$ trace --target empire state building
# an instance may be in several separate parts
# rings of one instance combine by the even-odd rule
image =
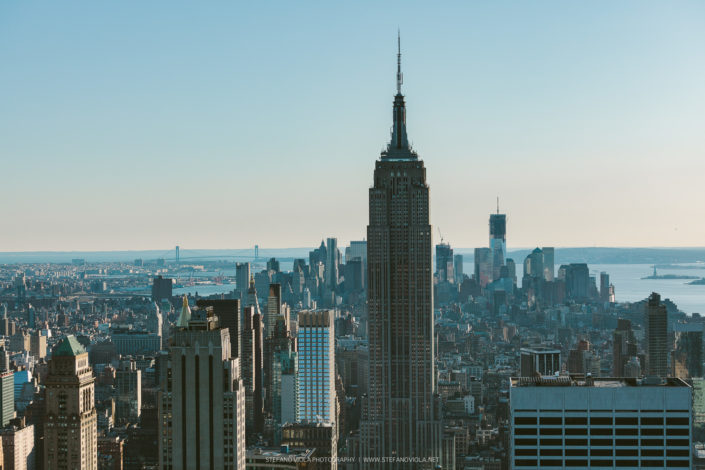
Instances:
[[[442,433],[440,410],[435,381],[431,227],[429,221],[429,188],[426,182],[426,172],[423,162],[409,144],[407,136],[405,100],[402,94],[401,56],[398,52],[397,89],[393,107],[393,125],[390,142],[375,164],[374,183],[369,192],[369,224],[367,228],[368,270],[369,380],[369,394],[363,405],[360,441],[361,468],[408,469],[433,468],[440,464]]]

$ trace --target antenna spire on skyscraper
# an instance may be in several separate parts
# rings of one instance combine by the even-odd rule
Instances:
[[[401,94],[401,86],[403,82],[403,76],[401,70],[401,60],[400,37],[400,32],[398,29],[398,59],[397,82],[397,94]]]
[[[398,30],[397,46],[398,44],[397,65],[397,92],[394,98],[393,117],[393,123],[391,139],[386,151],[382,151],[382,158],[387,159],[391,158],[396,159],[410,159],[415,160],[418,158],[415,152],[411,148],[408,141],[406,127],[405,106],[404,97],[401,92],[401,88],[403,81],[403,75],[401,69],[401,52],[400,33]]]
[[[499,210],[499,198],[497,195],[497,213],[498,215],[500,211]]]

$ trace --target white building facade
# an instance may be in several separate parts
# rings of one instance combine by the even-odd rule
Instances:
[[[334,316],[332,310],[321,310],[319,311],[301,311],[298,316],[298,367],[296,420],[300,422],[321,423],[336,423],[335,358]]]

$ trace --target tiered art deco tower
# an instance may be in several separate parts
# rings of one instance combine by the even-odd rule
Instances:
[[[97,418],[94,395],[94,377],[89,362],[88,354],[74,336],[70,335],[62,340],[53,350],[46,382],[46,411],[44,425],[44,468],[55,470],[69,469],[84,470],[98,470],[97,451]]]
[[[391,141],[375,165],[373,188],[369,189],[368,262],[369,287],[368,296],[369,322],[369,394],[363,405],[363,421],[361,427],[361,468],[432,468],[440,463],[442,430],[435,380],[431,226],[429,222],[429,188],[426,182],[425,167],[409,144],[406,130],[404,97],[401,93],[402,78],[399,53],[398,58],[397,89],[393,109],[393,125]]]

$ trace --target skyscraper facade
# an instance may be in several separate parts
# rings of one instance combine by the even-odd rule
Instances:
[[[491,250],[488,248],[474,248],[474,274],[475,280],[481,287],[485,287],[488,283],[492,281],[492,265]]]
[[[703,377],[703,372],[702,354],[703,346],[703,329],[702,324],[681,324],[679,323],[674,325],[673,349],[671,352],[671,373],[673,377],[686,378]]]
[[[8,425],[11,419],[15,417],[14,385],[14,372],[6,371],[0,374],[0,427],[4,427]]]
[[[506,254],[506,214],[499,214],[499,206],[496,214],[491,214],[489,222],[490,232],[489,246],[491,254],[490,254],[492,266],[492,280],[497,280],[500,276],[500,268],[504,265]]]
[[[296,339],[290,333],[287,322],[284,316],[280,315],[276,321],[273,334],[264,340],[265,348],[264,356],[265,404],[265,411],[271,415],[277,425],[282,425],[287,419],[290,423],[295,421],[295,405],[296,397],[295,382],[297,366]],[[290,408],[291,413],[285,414],[286,403],[291,403],[295,402]],[[276,438],[275,444],[279,443]]]
[[[554,247],[543,247],[543,259],[544,279],[549,282],[553,282],[555,275],[555,251]]]
[[[464,275],[463,272],[463,254],[456,254],[453,258],[453,267],[454,265],[453,271],[456,284],[457,283],[462,283]]]
[[[637,357],[637,342],[629,320],[620,318],[618,321],[617,327],[613,333],[613,367],[612,369],[614,377],[622,377],[627,376],[625,373],[625,368],[629,361]]]
[[[690,387],[681,379],[670,379],[666,381],[612,378],[594,378],[576,379],[566,376],[556,377],[512,378],[510,384],[510,464],[512,469],[578,468],[692,468],[690,460],[692,399]]]
[[[116,372],[115,381],[115,385],[117,397],[116,410],[116,422],[121,424],[128,423],[139,423],[141,411],[142,379],[141,375],[142,371],[138,369],[135,360],[122,360]]]
[[[269,293],[267,301],[267,313],[265,323],[264,337],[266,338],[273,335],[276,322],[278,317],[282,312],[282,286],[278,283],[274,283],[269,285]]]
[[[603,302],[610,302],[610,284],[609,275],[605,272],[600,272],[600,283],[599,290],[600,300]]]
[[[164,278],[160,275],[153,279],[152,290],[152,301],[158,302],[164,299],[170,299],[172,295],[173,291],[173,280],[169,278]]]
[[[334,289],[337,287],[339,272],[339,251],[337,247],[337,238],[328,238],[326,251],[327,255],[325,266],[325,276],[326,284],[329,288]]]
[[[158,305],[155,301],[150,305],[150,309],[148,313],[147,324],[147,330],[151,333],[159,336],[160,340],[160,350],[162,346],[163,330],[163,318]]]
[[[173,334],[169,355],[167,379],[161,386],[159,397],[159,452],[161,469],[182,470],[199,468],[245,470],[245,404],[244,389],[240,375],[238,358],[233,358],[230,349],[229,329],[220,328],[212,307],[192,311],[186,327],[177,327]]]
[[[560,350],[542,347],[536,347],[534,348],[521,348],[520,352],[521,356],[520,365],[520,369],[521,377],[534,377],[536,373],[545,376],[549,376],[561,371],[561,354]]]
[[[244,322],[242,332],[242,374],[246,404],[246,419],[248,436],[253,437],[255,433],[261,432],[263,424],[263,374],[264,370],[263,357],[263,327],[262,316],[252,305],[244,308]]]
[[[652,293],[647,302],[645,314],[647,356],[647,375],[662,377],[666,377],[668,373],[667,363],[668,358],[667,317],[666,306],[660,302],[660,295],[656,293]]]
[[[240,299],[198,299],[197,306],[202,308],[211,307],[218,320],[220,328],[226,328],[229,330],[230,344],[230,349],[231,357],[241,357],[240,337],[241,337],[242,324],[240,320],[240,307],[241,303]]]
[[[48,470],[94,470],[98,468],[97,455],[97,415],[94,403],[94,376],[89,363],[88,354],[75,337],[71,335],[63,339],[53,350],[46,382],[46,407],[44,423],[44,468]]]
[[[14,425],[0,431],[2,444],[2,452],[0,452],[0,464],[4,470],[35,470],[36,466],[37,453],[35,447],[35,425],[24,425],[24,417],[20,427]]]
[[[444,281],[453,282],[454,278],[454,274],[453,269],[454,269],[453,250],[449,244],[445,243],[436,244],[436,271],[439,283]]]
[[[403,458],[416,457],[423,459],[440,458],[442,435],[439,403],[436,395],[432,285],[432,244],[429,217],[429,194],[424,165],[409,145],[406,129],[404,97],[401,93],[400,63],[397,75],[397,93],[394,100],[391,141],[375,165],[373,185],[369,191],[369,224],[367,228],[368,252],[369,369],[369,396],[363,403],[360,450],[364,457],[391,457],[393,461],[369,463],[366,468],[423,468],[426,463],[402,461]]]
[[[346,254],[345,259],[346,263],[351,260],[355,258],[361,258],[366,264],[367,256],[367,241],[363,240],[364,241],[350,241],[350,245],[346,249]]]
[[[298,422],[337,424],[336,407],[335,378],[335,349],[334,318],[332,309],[319,311],[301,311],[298,315],[298,360],[297,401],[296,417]]]
[[[243,305],[246,298],[251,274],[250,273],[250,262],[245,262],[243,263],[236,263],[236,288],[238,292]]]
[[[588,267],[586,263],[571,263],[566,267],[565,281],[566,297],[571,300],[580,301],[588,301],[590,294],[590,277]]]

